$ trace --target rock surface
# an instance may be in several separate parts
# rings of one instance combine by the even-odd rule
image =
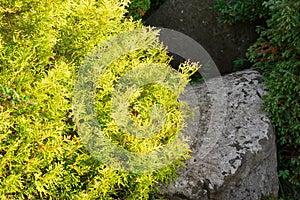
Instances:
[[[223,100],[227,102],[227,107],[222,107],[223,111],[219,110],[217,115],[212,104],[213,91],[206,86],[213,85],[214,79],[209,81],[204,84],[199,83],[188,86],[187,93],[181,98],[197,108],[195,112],[195,121],[191,122],[185,132],[191,139],[190,144],[192,151],[192,158],[186,161],[186,167],[179,170],[179,179],[162,188],[167,199],[177,200],[181,199],[198,200],[214,199],[231,200],[254,200],[259,199],[264,196],[272,195],[277,196],[278,186],[275,134],[271,123],[266,114],[262,109],[262,101],[261,97],[265,94],[265,88],[260,73],[253,70],[246,70],[227,75],[223,77],[224,89]],[[224,124],[220,126],[220,121],[217,116],[225,116]],[[209,131],[209,126],[217,127],[213,132],[206,135]],[[207,142],[211,142],[210,147],[212,148],[207,148]],[[199,99],[195,101],[195,95]]]
[[[218,13],[210,8],[210,6],[214,5],[216,1],[206,0],[166,0],[166,2],[152,15],[145,21],[150,26],[169,28],[183,33],[191,37],[204,47],[212,57],[218,67],[221,74],[229,73],[232,72],[233,61],[237,58],[244,58],[246,50],[249,46],[255,42],[258,36],[255,32],[255,25],[247,23],[238,23],[232,26],[225,24],[218,23]]]

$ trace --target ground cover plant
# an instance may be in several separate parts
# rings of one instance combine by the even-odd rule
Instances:
[[[145,20],[159,8],[165,1],[166,0],[131,0],[131,2],[128,6],[126,16],[128,18],[132,17],[135,20],[140,20],[140,18],[143,22]]]
[[[222,21],[229,22],[233,22],[248,19],[253,22],[261,15],[266,19],[266,26],[259,26],[257,30],[260,36],[256,43],[250,47],[247,54],[248,60],[252,62],[254,67],[259,68],[263,70],[263,75],[268,91],[268,95],[264,97],[264,109],[269,112],[271,119],[276,128],[278,159],[278,170],[280,181],[280,199],[300,199],[300,192],[300,118],[300,23],[300,2],[293,0],[271,0],[267,1],[256,1],[256,4],[252,1],[217,1],[217,5],[215,8],[219,9],[222,16]],[[246,16],[242,11],[247,7]],[[249,6],[252,2],[253,7]]]
[[[182,164],[182,160],[188,157],[188,146],[182,146],[184,154],[163,168],[155,171],[140,173],[133,173],[117,170],[103,163],[90,154],[82,143],[78,134],[72,110],[72,93],[79,68],[86,57],[98,44],[122,32],[135,29],[143,25],[124,17],[129,1],[125,0],[71,0],[67,1],[61,0],[48,1],[44,0],[0,0],[0,7],[0,156],[0,199],[149,199],[154,198],[157,191],[154,185],[159,182],[166,182],[175,177],[175,171]],[[171,97],[169,91],[154,85],[148,85],[149,92],[144,88],[136,97],[141,103],[131,104],[130,111],[136,123],[144,123],[147,118],[147,109],[143,111],[142,107],[154,104],[150,99],[163,97],[159,101],[167,101],[163,105],[171,111],[170,116],[174,111],[178,118],[168,122],[170,128],[155,138],[139,146],[140,142],[128,136],[123,136],[115,127],[110,116],[110,102],[109,98],[113,89],[112,85],[128,70],[135,67],[140,63],[161,63],[167,68],[170,61],[166,51],[162,49],[160,45],[155,43],[154,48],[136,50],[132,54],[124,55],[111,64],[104,76],[97,84],[96,105],[97,116],[103,127],[107,129],[107,134],[114,142],[131,151],[144,153],[167,143],[178,134],[183,127],[182,119],[183,115],[178,109],[181,105]],[[198,69],[194,66],[187,64],[181,67],[181,78],[185,84],[191,73]],[[150,37],[154,37],[156,33],[146,30]]]
[[[129,11],[126,13],[126,17],[130,18],[131,17],[135,20],[141,19],[146,13],[150,8],[151,6],[151,1],[149,0],[132,0],[128,6],[127,10]]]

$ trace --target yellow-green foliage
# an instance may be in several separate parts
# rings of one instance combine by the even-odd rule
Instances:
[[[99,162],[88,152],[78,136],[73,120],[72,107],[72,93],[77,71],[87,54],[99,43],[121,32],[142,26],[129,20],[124,20],[123,14],[128,0],[40,0],[0,0],[0,82],[2,90],[0,96],[0,199],[148,199],[154,190],[154,184],[175,177],[174,173],[181,161],[176,160],[168,166],[156,172],[135,174],[117,171]],[[162,49],[150,50],[144,51],[138,51],[131,55],[126,55],[111,65],[111,71],[131,66],[135,66],[139,63],[169,63],[168,57]],[[108,119],[102,116],[107,114],[105,108],[108,104],[103,104],[104,110],[98,104],[97,110],[100,123]],[[162,94],[169,96],[168,92],[154,85],[152,90],[157,92],[150,95]],[[175,126],[164,137],[170,137],[178,132],[179,128]],[[186,69],[196,70],[187,66],[182,68],[187,79],[190,72]],[[148,112],[141,109],[142,104],[132,106],[140,112]],[[138,151],[142,148],[128,147],[132,150]],[[114,76],[120,76],[120,72],[112,72]],[[174,110],[173,115],[177,115],[178,110]],[[144,104],[150,104],[145,99]]]

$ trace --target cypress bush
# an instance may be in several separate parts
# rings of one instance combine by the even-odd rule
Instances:
[[[167,182],[175,177],[175,171],[180,166],[183,159],[188,158],[188,146],[181,146],[183,154],[164,167],[154,171],[135,173],[118,170],[96,159],[87,149],[78,134],[78,126],[75,122],[72,107],[72,94],[77,74],[81,65],[90,52],[100,43],[120,33],[142,27],[140,23],[124,18],[129,0],[71,0],[67,1],[59,0],[48,1],[44,0],[0,0],[0,7],[0,110],[0,199],[147,199],[154,198],[154,193],[159,192],[155,188],[156,182]],[[136,96],[140,103],[132,103],[129,111],[137,124],[147,123],[149,109],[143,110],[143,106],[153,106],[152,97],[156,102],[161,94],[162,105],[169,109],[170,116],[176,114],[179,118],[168,121],[168,128],[156,137],[140,145],[141,141],[117,132],[110,115],[110,99],[113,86],[125,72],[140,64],[159,63],[168,68],[169,58],[166,51],[157,43],[152,48],[133,51],[131,55],[124,55],[109,65],[102,79],[97,82],[96,107],[97,116],[103,129],[106,129],[107,137],[129,151],[144,153],[163,146],[179,135],[184,125],[182,121],[184,114],[178,110],[181,105],[172,98],[169,91],[155,85],[149,85],[149,92],[144,88],[140,94]],[[195,66],[187,64],[181,67],[181,76],[183,84],[187,83],[189,75],[196,70]],[[156,33],[151,30],[146,33],[154,37]]]

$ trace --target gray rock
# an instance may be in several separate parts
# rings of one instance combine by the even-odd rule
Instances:
[[[165,196],[169,199],[181,199],[200,200],[198,199],[235,200],[245,199],[254,200],[259,199],[263,196],[273,195],[277,196],[278,188],[277,165],[276,154],[275,135],[273,127],[265,112],[262,109],[262,101],[261,97],[266,93],[263,81],[259,72],[252,70],[244,70],[246,71],[237,72],[223,77],[224,89],[223,99],[227,102],[228,106],[216,111],[221,114],[214,114],[213,95],[206,85],[212,85],[216,79],[208,80],[205,85],[200,83],[187,86],[187,93],[181,98],[197,108],[195,112],[195,121],[189,123],[188,127],[184,133],[190,137],[190,144],[192,151],[191,158],[186,161],[186,167],[179,170],[178,175],[178,179],[167,186],[162,186]],[[224,124],[220,126],[220,121],[218,116],[225,116]],[[209,126],[218,127],[209,134]],[[195,94],[199,99],[195,102]],[[210,148],[205,147],[210,142]]]
[[[210,8],[210,6],[214,5],[216,1],[208,0],[166,0],[166,2],[152,15],[146,20],[147,24],[152,26],[168,28],[184,33],[194,39],[206,49],[213,59],[218,67],[221,74],[229,73],[232,72],[233,61],[237,58],[245,58],[245,53],[248,47],[255,42],[258,36],[255,31],[255,25],[247,23],[238,23],[232,26],[225,24],[218,23],[218,13]]]

